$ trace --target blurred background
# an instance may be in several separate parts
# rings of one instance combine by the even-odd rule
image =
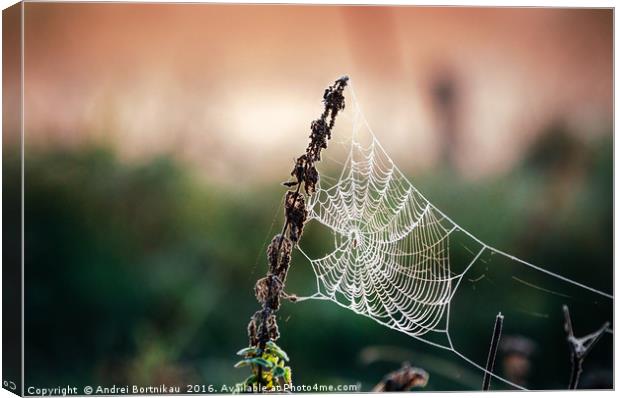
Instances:
[[[266,272],[264,249],[281,224],[281,182],[287,178],[294,158],[305,148],[310,122],[320,114],[323,89],[342,74],[348,74],[368,121],[390,155],[435,205],[484,241],[598,289],[612,293],[612,99],[612,11],[603,9],[465,8],[121,4],[25,4],[26,277],[26,385],[86,384],[233,383],[245,379],[246,371],[232,368],[237,350],[247,345],[246,324],[257,307],[252,291],[254,282]],[[295,383],[358,383],[366,391],[405,360],[430,372],[430,390],[479,390],[483,374],[449,352],[433,348],[327,302],[286,303],[280,312],[281,346],[289,353]],[[513,333],[507,316],[506,342],[497,365],[498,373],[534,389],[566,388],[570,365],[561,323],[560,305],[570,298],[577,335],[590,333],[611,317],[611,302],[573,291],[563,296],[546,294],[538,304],[549,311],[526,316],[546,322],[532,325],[527,336]],[[488,277],[480,282],[474,278],[462,289],[477,296],[455,312],[455,339],[472,357],[485,359],[498,297],[512,303],[524,301],[523,291]],[[607,334],[586,361],[582,387],[609,388],[612,384],[612,334]],[[296,255],[287,291],[312,293],[314,279],[310,267]],[[308,230],[304,243],[318,248],[327,237]],[[5,170],[20,172],[17,161],[5,157]]]

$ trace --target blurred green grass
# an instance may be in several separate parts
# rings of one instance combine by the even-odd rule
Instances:
[[[257,306],[252,291],[254,281],[265,273],[264,247],[281,226],[280,201],[284,191],[277,180],[267,185],[236,187],[218,185],[197,177],[194,170],[171,157],[163,155],[137,164],[120,161],[110,147],[87,146],[76,149],[29,150],[25,166],[26,308],[25,329],[26,385],[160,383],[194,384],[233,383],[244,379],[245,371],[232,368],[237,350],[247,344],[245,325]],[[475,182],[465,181],[452,170],[441,168],[412,180],[436,206],[487,243],[604,291],[612,292],[613,230],[612,140],[608,137],[584,146],[563,131],[551,130],[529,153],[522,163],[508,174]],[[405,359],[430,371],[429,389],[448,390],[478,389],[483,374],[447,351],[435,349],[328,302],[285,303],[280,313],[281,345],[290,355],[295,383],[360,383],[366,391]],[[455,323],[468,322],[456,335],[473,357],[485,357],[498,293],[507,303],[527,300],[520,289],[508,289],[509,279],[504,286],[468,285],[463,291],[463,310],[454,313]],[[532,324],[530,337],[545,347],[535,359],[531,388],[563,388],[568,375],[568,354],[559,323],[554,333]],[[311,295],[315,281],[309,266],[297,252],[286,291]],[[611,336],[607,336],[586,362],[586,373],[611,369]],[[588,311],[589,300],[577,316],[580,335],[594,330],[601,316],[611,316],[609,304],[598,308],[598,313]],[[304,245],[319,249],[330,238],[311,226],[304,237]],[[554,313],[557,299],[547,294],[540,305]],[[6,159],[5,169],[18,176],[19,164],[14,160]],[[368,364],[368,351],[381,353]]]

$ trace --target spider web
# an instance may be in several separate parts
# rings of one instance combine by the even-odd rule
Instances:
[[[613,300],[613,296],[520,259],[483,242],[457,224],[425,198],[399,169],[381,145],[362,113],[353,89],[349,86],[350,98],[347,110],[351,131],[350,139],[340,142],[342,161],[336,161],[341,169],[338,178],[330,178],[322,171],[318,191],[308,199],[309,219],[326,227],[333,233],[333,250],[325,255],[313,257],[298,247],[311,264],[316,278],[317,292],[298,301],[310,299],[329,300],[392,329],[399,331],[438,348],[449,350],[479,370],[485,371],[482,360],[474,360],[457,348],[451,333],[451,309],[460,286],[470,272],[472,268],[485,264],[487,271],[492,258],[498,256],[511,264],[512,279],[536,291],[557,295],[564,299],[570,296],[524,281],[515,267],[523,267],[595,296],[595,300],[604,298]],[[525,388],[493,373],[494,378],[516,388]],[[452,254],[459,249],[458,262],[451,261]]]

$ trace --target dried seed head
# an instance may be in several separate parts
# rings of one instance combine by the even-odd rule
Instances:
[[[281,258],[277,268],[274,271],[274,273],[279,279],[282,283],[285,283],[287,274],[290,264],[291,258],[292,244],[289,238],[284,238],[281,250]]]
[[[409,364],[405,363],[400,369],[388,374],[384,378],[373,390],[373,392],[407,391],[408,391],[415,387],[424,387],[428,383],[429,377],[428,373],[423,369],[411,367]]]
[[[343,93],[348,81],[348,77],[346,76],[339,79],[331,86],[325,91],[323,101],[325,105],[326,111],[330,112],[331,119],[330,124],[330,130],[333,125],[336,117],[339,111],[345,109],[345,99]]]
[[[316,185],[319,180],[319,174],[316,168],[312,165],[306,168],[304,183],[304,188],[307,194],[310,195],[316,192]]]
[[[267,323],[267,319],[270,317],[271,311],[269,307],[265,307],[261,310],[259,310],[253,315],[256,325],[256,332],[257,340],[256,338],[257,343],[255,345],[262,346],[269,338]]]
[[[280,295],[284,285],[283,284],[276,275],[270,274],[269,273],[268,280],[270,290],[269,291],[270,293],[268,299],[268,305],[274,312],[278,310],[280,305]]]
[[[251,346],[255,346],[258,344],[257,325],[256,318],[256,314],[250,318],[250,322],[248,324],[247,329],[249,340],[249,345]]]
[[[273,311],[278,311],[280,304],[280,296],[283,288],[283,284],[277,276],[271,273],[266,277],[262,278],[257,281],[255,285],[255,295],[259,303],[265,305]]]
[[[269,272],[277,276],[281,282],[285,282],[286,274],[290,264],[292,245],[291,241],[287,237],[283,237],[281,234],[277,234],[272,240],[267,249],[268,260],[269,264]]]
[[[307,149],[307,153],[297,158],[295,165],[291,173],[292,176],[296,178],[296,182],[286,182],[282,184],[290,187],[304,182],[304,188],[307,194],[311,194],[316,191],[316,185],[319,179],[319,174],[317,170],[314,166],[313,162],[320,159],[320,150],[327,147],[327,141],[324,135],[317,138],[314,134],[310,136],[312,139]],[[319,122],[324,123],[319,118]],[[327,136],[329,136],[329,132],[327,132]]]
[[[307,157],[305,153],[304,155],[303,155],[296,159],[295,165],[291,173],[291,176],[295,177],[297,181],[297,183],[301,183],[304,179],[306,165],[307,161]]]
[[[258,280],[257,281],[254,288],[255,294],[257,300],[260,304],[264,304],[267,301],[269,293],[269,286],[268,279],[269,278],[265,277]]]
[[[274,314],[270,314],[267,318],[266,323],[268,336],[272,341],[276,341],[279,337],[280,336],[278,327],[276,319],[276,317]]]
[[[280,258],[278,249],[280,245],[280,240],[282,239],[282,235],[278,234],[277,236],[276,234],[267,248],[267,253],[269,269],[270,272],[277,268],[278,264]],[[284,242],[281,243],[284,245]]]
[[[327,148],[327,143],[331,136],[331,131],[334,126],[336,117],[339,112],[345,108],[345,99],[343,93],[349,78],[345,76],[339,79],[332,85],[325,90],[323,97],[324,111],[319,119],[315,120],[311,123],[311,127],[310,142],[307,148],[306,152],[308,156],[308,163],[321,160],[321,150]],[[306,165],[306,169],[311,165]],[[329,115],[329,123],[327,120]]]
[[[285,216],[289,224],[290,238],[293,242],[297,242],[303,233],[304,224],[307,218],[307,211],[305,207],[305,201],[302,195],[292,191],[288,191],[285,197]]]
[[[312,161],[320,161],[320,154],[321,150],[327,148],[327,142],[331,137],[331,130],[324,118],[323,115],[320,119],[314,120],[311,124],[311,129],[310,142],[307,149],[308,158]]]

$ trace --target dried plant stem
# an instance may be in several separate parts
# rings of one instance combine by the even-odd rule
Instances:
[[[262,305],[261,309],[253,315],[248,326],[248,333],[251,346],[258,348],[260,352],[264,351],[268,342],[276,340],[280,337],[275,315],[279,308],[281,297],[294,301],[296,296],[283,294],[283,290],[291,259],[291,252],[301,237],[308,213],[305,204],[305,198],[301,191],[302,183],[307,196],[315,192],[319,177],[318,172],[314,164],[320,160],[321,150],[326,148],[337,115],[344,107],[344,100],[343,91],[347,84],[348,78],[343,76],[325,90],[323,97],[324,109],[319,119],[314,120],[311,124],[310,142],[304,154],[297,158],[291,175],[296,180],[284,182],[287,187],[297,186],[294,191],[288,190],[284,198],[285,221],[280,234],[274,237],[267,250],[269,265],[267,275],[256,282],[255,289],[256,298]],[[257,374],[257,385],[262,388],[264,369],[258,365]]]
[[[277,252],[278,254],[281,252],[284,239],[286,233],[289,225],[289,221],[287,217],[284,223],[280,236]],[[259,348],[263,351],[268,340],[266,328],[263,326],[262,330],[264,330],[262,338],[259,339]],[[263,305],[262,314],[262,319],[265,320],[268,315],[269,309],[266,301]],[[262,381],[262,367],[259,367],[258,370],[258,377],[257,377],[259,386],[260,388]],[[272,284],[268,284],[268,297],[272,296]],[[299,193],[301,185],[302,184],[298,184],[295,193],[295,200]],[[259,393],[263,392],[259,388]]]
[[[287,231],[289,224],[289,219],[287,218],[284,223],[281,233],[280,239],[277,251],[279,253],[281,250],[285,235]],[[296,200],[299,194],[301,186],[301,184],[298,184],[296,189],[294,192],[294,196],[295,200]]]
[[[568,389],[573,390],[578,388],[579,381],[583,368],[583,363],[586,357],[591,351],[594,346],[598,343],[606,331],[609,327],[610,323],[606,322],[596,331],[581,338],[575,337],[572,323],[568,306],[564,305],[562,309],[564,314],[564,328],[569,346],[571,362],[571,369],[568,387]]]
[[[491,376],[493,372],[497,351],[499,345],[499,341],[501,336],[504,317],[500,312],[496,317],[493,333],[486,365],[485,369],[485,373],[483,378],[482,389],[484,391],[488,391],[490,388],[490,384]]]

